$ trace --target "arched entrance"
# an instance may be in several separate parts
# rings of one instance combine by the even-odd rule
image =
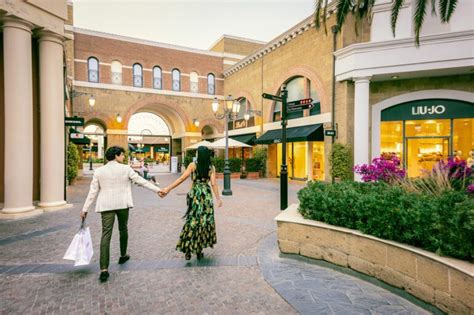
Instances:
[[[131,116],[128,122],[128,134],[127,138],[128,142],[129,160],[130,165],[134,168],[139,168],[146,163],[151,172],[167,172],[171,171],[170,154],[172,151],[172,140],[170,127],[164,119],[155,113],[147,112],[139,112]]]

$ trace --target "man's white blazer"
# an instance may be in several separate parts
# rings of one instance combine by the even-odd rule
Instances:
[[[161,189],[138,175],[130,166],[122,164],[114,160],[115,161],[110,161],[105,165],[95,170],[88,195],[84,204],[82,211],[87,212],[94,201],[97,197],[96,212],[101,212],[111,210],[116,210],[134,207],[131,190],[131,182],[149,189],[157,193]]]

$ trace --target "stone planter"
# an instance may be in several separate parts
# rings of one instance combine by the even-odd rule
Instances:
[[[260,177],[260,176],[259,172],[247,172],[247,179],[259,179]]]
[[[240,179],[240,177],[241,173],[239,172],[237,173],[231,173],[231,179]],[[222,173],[216,173],[216,178],[218,179],[222,179],[224,178],[224,174]]]
[[[459,314],[474,314],[474,265],[468,262],[446,257],[441,257],[433,253],[417,248],[367,235],[355,230],[329,225],[321,222],[304,219],[297,210],[298,205],[293,204],[286,210],[276,217],[279,248],[284,253],[291,253],[317,259],[325,260],[334,264],[344,266],[379,279],[393,286],[400,288],[448,313]]]

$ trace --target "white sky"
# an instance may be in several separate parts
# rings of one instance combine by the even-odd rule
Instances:
[[[74,26],[94,30],[115,34],[201,49],[208,49],[221,35],[226,34],[264,41],[269,41],[290,28],[313,13],[314,0],[159,0],[73,0],[74,6]]]

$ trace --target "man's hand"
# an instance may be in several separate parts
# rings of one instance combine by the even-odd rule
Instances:
[[[81,211],[80,214],[81,219],[85,220],[87,216],[87,212]]]
[[[162,199],[163,198],[170,192],[170,189],[167,187],[165,188],[160,190],[159,195]]]

